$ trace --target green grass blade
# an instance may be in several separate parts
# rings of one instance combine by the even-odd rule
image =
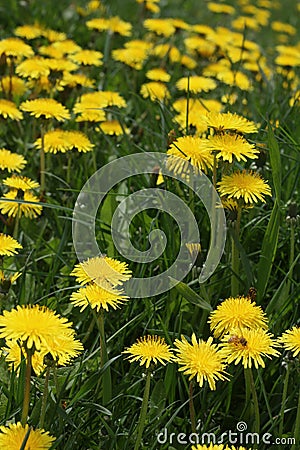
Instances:
[[[280,212],[279,207],[277,201],[275,201],[273,209],[271,215],[262,244],[262,248],[260,258],[257,269],[257,300],[259,304],[262,301],[270,276],[274,259],[276,254],[278,240],[280,221]]]
[[[191,303],[203,309],[208,311],[212,311],[212,309],[211,305],[195,292],[185,283],[183,282],[178,282],[170,277],[171,284],[172,283],[177,283],[174,287],[178,292],[180,294],[187,300]]]
[[[272,171],[272,175],[275,192],[277,203],[280,204],[281,194],[282,179],[281,170],[281,160],[279,147],[271,126],[269,124],[268,131],[268,141],[270,160]]]

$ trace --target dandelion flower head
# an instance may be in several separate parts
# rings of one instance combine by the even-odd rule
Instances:
[[[141,366],[145,364],[146,368],[149,368],[150,364],[154,363],[155,365],[158,362],[164,365],[168,362],[170,362],[173,360],[174,356],[170,348],[166,343],[163,337],[155,336],[151,336],[150,335],[139,338],[135,344],[123,351],[124,354],[129,354],[128,358],[130,362],[139,361]]]
[[[256,303],[251,301],[249,297],[239,296],[241,297],[230,297],[222,302],[215,310],[211,312],[208,320],[210,324],[211,331],[213,331],[215,338],[229,332],[233,329],[251,328],[260,328],[267,329],[267,318],[261,307],[256,305]]]
[[[7,426],[0,426],[0,448],[7,450],[19,450],[22,446],[25,437],[28,433],[30,427],[26,424],[24,427],[19,421],[15,424],[12,423]],[[24,450],[45,450],[50,449],[55,438],[49,435],[49,432],[45,431],[42,429],[35,429],[35,430],[31,428]]]
[[[294,326],[292,329],[285,331],[282,335],[278,340],[279,343],[282,344],[285,349],[293,352],[293,356],[296,357],[300,352],[300,327]]]
[[[176,358],[176,362],[181,366],[178,371],[183,371],[184,375],[189,375],[189,380],[195,377],[201,388],[203,386],[205,381],[207,381],[211,390],[216,390],[216,380],[228,380],[227,375],[224,369],[225,369],[224,359],[218,349],[217,344],[213,344],[213,338],[210,336],[206,342],[199,338],[199,342],[193,332],[190,344],[184,336],[181,337],[181,341],[177,339],[174,344],[176,348],[175,351],[177,353]]]

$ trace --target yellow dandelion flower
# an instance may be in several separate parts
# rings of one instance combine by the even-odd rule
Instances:
[[[164,365],[168,362],[172,362],[174,356],[169,346],[165,342],[164,338],[155,335],[153,336],[148,335],[143,337],[139,338],[136,343],[126,349],[121,353],[129,354],[128,358],[130,362],[139,361],[141,367],[144,363],[147,369],[152,363],[157,364],[158,362]]]
[[[38,118],[42,116],[47,119],[51,119],[53,118],[59,121],[63,121],[70,118],[70,114],[66,107],[57,101],[51,98],[40,98],[33,100],[28,100],[22,103],[20,107],[23,111],[29,112],[34,117]]]
[[[153,13],[159,13],[160,11],[160,7],[155,3],[159,3],[160,0],[136,0],[137,2],[138,3],[143,4],[145,8]]]
[[[18,215],[27,217],[31,219],[36,218],[42,213],[42,207],[37,196],[33,195],[30,191],[25,191],[22,199],[22,203],[12,201],[18,199],[18,190],[14,189],[4,194],[2,198],[7,200],[0,200],[0,210],[2,214],[6,214],[10,217],[15,217]]]
[[[249,297],[239,296],[241,297],[231,297],[225,300],[211,313],[208,321],[210,324],[211,331],[213,331],[215,338],[229,332],[233,329],[241,329],[245,328],[254,329],[260,328],[267,329],[267,318],[261,307],[256,305],[256,303],[251,301]]]
[[[20,277],[21,273],[19,272],[15,272],[14,274],[10,275],[5,274],[2,269],[1,271],[0,269],[0,293],[2,294],[7,293],[11,285],[12,284]]]
[[[27,44],[20,39],[18,38],[8,38],[0,41],[0,56],[4,53],[7,57],[26,58],[30,57],[34,55],[34,52],[32,48]]]
[[[201,252],[201,244],[199,243],[187,243],[185,244],[190,254],[193,258],[196,258]]]
[[[300,327],[294,326],[293,328],[284,332],[280,338],[278,338],[278,342],[283,345],[284,348],[293,352],[293,357],[296,357],[300,352]]]
[[[64,57],[60,58],[48,58],[47,61],[48,66],[51,72],[71,72],[78,69],[78,65],[74,62],[66,59],[63,59]]]
[[[58,366],[64,366],[70,363],[72,359],[78,356],[83,349],[82,343],[74,338],[73,334],[61,334],[61,335],[53,337],[52,342],[50,338],[46,349],[42,344],[39,351],[35,350],[31,361],[34,372],[38,376],[45,370],[46,366],[44,362],[45,355],[51,354],[53,359]],[[17,372],[23,358],[27,359],[26,349],[25,349],[24,345],[20,345],[14,340],[10,341],[6,341],[6,347],[2,348],[5,355],[5,359],[9,365],[10,368],[14,368]]]
[[[154,68],[152,69],[147,71],[146,73],[146,77],[151,80],[156,81],[166,82],[170,81],[171,77],[164,69],[160,68]]]
[[[206,115],[203,119],[208,127],[212,127],[218,132],[226,130],[232,130],[236,131],[240,133],[255,133],[258,131],[257,127],[255,123],[245,118],[234,113],[226,112],[228,113],[220,113],[212,111]]]
[[[70,39],[66,39],[56,42],[52,43],[52,47],[63,54],[70,54],[78,52],[82,50],[80,46],[74,41]]]
[[[245,328],[246,329],[239,330],[235,333],[226,335],[224,336],[220,345],[222,347],[220,351],[228,364],[234,362],[236,366],[240,362],[243,364],[244,368],[250,368],[254,365],[256,369],[260,366],[265,367],[265,363],[263,357],[279,356],[279,352],[274,347],[278,345],[275,341],[272,340],[272,335],[262,328],[249,329]]]
[[[129,129],[126,127],[122,127],[119,121],[115,120],[110,120],[108,121],[104,121],[94,130],[103,132],[104,134],[113,135],[119,136],[125,133],[129,133]]]
[[[242,90],[248,91],[251,90],[251,83],[249,79],[245,74],[240,71],[223,70],[225,71],[221,72],[220,72],[216,74],[216,78],[226,84],[230,86],[236,86]]]
[[[166,37],[169,37],[175,33],[176,29],[174,25],[173,24],[171,19],[146,19],[143,24],[146,29],[155,33],[159,35],[162,35]]]
[[[119,61],[137,70],[141,70],[144,63],[148,55],[148,47],[138,43],[136,44],[126,45],[126,48],[117,49],[112,51],[112,56],[114,60]]]
[[[88,106],[88,102],[97,103],[98,108],[105,108],[109,106],[126,107],[126,102],[124,98],[117,92],[111,91],[97,91],[92,93],[82,94],[80,101],[76,104],[83,104]]]
[[[91,258],[81,263],[77,264],[71,273],[71,275],[76,277],[76,281],[84,285],[88,283],[93,282],[105,289],[109,286],[114,287],[123,283],[131,278],[132,274],[131,270],[128,269],[128,265],[124,262],[104,256]]]
[[[213,166],[213,155],[211,151],[207,149],[203,143],[203,139],[193,136],[182,136],[184,137],[177,138],[171,145],[167,152],[169,156],[167,163],[168,168],[176,173],[184,173],[188,165],[187,163],[191,163],[197,170],[202,170],[205,172]],[[173,158],[174,155],[177,158]]]
[[[98,0],[92,0],[88,2],[85,8],[77,7],[76,10],[80,15],[85,16],[90,14],[98,10],[102,12],[105,12],[105,6],[101,4],[102,3]]]
[[[278,21],[272,21],[271,26],[271,27],[274,31],[279,32],[285,33],[291,35],[295,35],[297,31],[295,27],[287,23],[282,22]]]
[[[226,4],[221,4],[213,2],[208,2],[207,5],[208,9],[212,12],[216,13],[220,13],[232,15],[235,13],[235,8],[230,5]]]
[[[14,370],[18,374],[21,363],[24,358],[27,360],[26,349],[15,340],[6,340],[6,346],[2,348],[5,360],[8,364],[9,369]],[[31,365],[33,369],[35,374],[38,376],[44,371],[46,367],[44,363],[44,358],[45,354],[40,351],[35,351],[31,359]]]
[[[12,177],[6,178],[3,182],[3,184],[9,187],[17,190],[19,189],[23,191],[29,190],[31,189],[38,188],[40,184],[36,182],[27,177],[23,176],[19,176],[13,175]]]
[[[8,450],[18,450],[21,448],[25,438],[28,434],[29,430],[30,429],[30,432],[24,450],[45,450],[50,448],[55,440],[55,438],[49,435],[49,432],[42,429],[36,429],[29,428],[29,425],[21,426],[23,425],[18,421],[16,425],[12,423],[7,426],[0,426],[0,448]]]
[[[195,69],[196,68],[198,64],[196,60],[191,57],[187,55],[182,55],[181,60],[180,58],[180,63],[181,65],[186,67],[191,70]]]
[[[300,65],[300,51],[298,55],[286,54],[281,54],[275,58],[275,64],[279,65],[280,66],[286,66],[295,67]]]
[[[73,329],[72,332],[62,333],[55,336],[53,334],[52,339],[49,336],[47,339],[47,345],[45,348],[42,344],[39,353],[45,357],[49,352],[51,354],[54,360],[60,366],[64,366],[68,364],[83,351],[83,345],[79,340],[75,339]]]
[[[219,112],[222,108],[222,104],[218,100],[195,99],[190,98],[188,103],[186,99],[182,99],[176,100],[173,104],[173,108],[180,113],[174,116],[174,120],[185,130],[187,124],[196,128],[198,134],[202,135],[201,134],[207,131],[207,127],[206,123],[202,119],[203,115],[204,115],[209,111],[215,111]]]
[[[216,380],[228,380],[227,375],[224,369],[225,367],[224,360],[219,351],[217,344],[213,344],[213,338],[209,337],[207,341],[200,339],[198,343],[195,333],[193,333],[190,344],[183,335],[180,340],[176,339],[174,343],[176,355],[176,362],[181,366],[178,371],[183,371],[184,375],[189,375],[189,380],[195,377],[201,388],[206,380],[207,381],[211,390],[216,390]]]
[[[18,249],[22,249],[22,245],[13,238],[11,236],[0,233],[0,256],[10,256],[17,253]]]
[[[265,202],[264,195],[272,196],[270,187],[260,176],[260,175],[252,171],[250,172],[244,171],[238,171],[230,175],[224,176],[222,180],[218,183],[219,187],[218,189],[222,197],[226,195],[230,198],[241,199],[246,203],[257,203],[260,199],[260,201]]]
[[[19,26],[14,30],[14,34],[20,38],[24,38],[30,40],[40,37],[43,35],[43,28],[36,24],[34,25],[27,25]]]
[[[62,41],[66,40],[66,36],[67,37],[65,33],[56,31],[57,30],[49,29],[44,29],[43,32],[43,36],[47,38],[50,42]]]
[[[44,149],[45,153],[51,153],[55,154],[58,152],[64,153],[69,150],[70,150],[70,147],[68,143],[65,138],[66,136],[66,131],[62,130],[52,130],[47,132],[46,132],[44,136]],[[35,147],[39,149],[43,148],[42,147],[42,142],[41,138],[38,138],[34,143]]]
[[[251,29],[252,30],[257,31],[260,29],[260,25],[257,19],[258,18],[240,15],[238,18],[232,21],[232,27],[237,30]]]
[[[202,37],[198,36],[193,36],[184,39],[184,43],[188,51],[194,53],[194,50],[195,51],[204,57],[208,58],[214,54],[216,47],[215,43],[210,42]],[[203,72],[204,77],[205,76],[209,76],[212,74],[206,73],[206,68]]]
[[[170,94],[168,89],[166,85],[160,82],[153,81],[153,82],[144,83],[141,87],[140,91],[141,95],[145,98],[150,98],[151,101],[164,101],[169,98],[170,98]]]
[[[52,130],[44,134],[44,149],[45,153],[52,153],[56,154],[58,152],[64,153],[69,150],[76,149],[80,152],[87,152],[92,150],[94,146],[85,134],[79,131]],[[40,138],[35,141],[34,145],[39,149],[43,148],[42,147],[42,142]]]
[[[3,170],[8,170],[8,172],[13,172],[11,171],[19,172],[24,168],[27,163],[27,162],[23,156],[15,153],[13,153],[9,150],[3,148],[1,149],[0,150],[0,169]]]
[[[103,55],[101,52],[93,50],[82,50],[77,52],[70,55],[70,59],[76,63],[78,64],[87,65],[101,66],[103,63],[102,61]]]
[[[101,308],[107,311],[109,310],[109,307],[116,309],[120,307],[123,303],[127,301],[129,297],[125,295],[123,291],[115,289],[106,290],[96,284],[92,283],[85,286],[72,294],[70,299],[71,303],[75,306],[81,307],[80,312],[84,310],[85,308],[90,307],[97,310],[98,313]]]
[[[207,148],[211,151],[217,152],[216,155],[217,158],[221,158],[232,163],[234,157],[239,161],[246,161],[246,157],[252,159],[258,158],[259,151],[255,149],[255,145],[248,142],[242,136],[238,135],[227,134],[215,135],[209,137],[206,141]]]
[[[23,115],[21,111],[20,112],[14,102],[8,100],[2,99],[0,99],[0,115],[2,115],[5,119],[9,118],[13,120],[19,120],[23,119]]]
[[[76,122],[82,122],[86,121],[91,122],[100,122],[105,121],[106,118],[105,113],[101,107],[100,109],[98,103],[90,103],[90,105],[89,106],[82,104],[76,104],[73,110],[75,113],[79,113],[79,114],[76,119]]]
[[[38,52],[42,55],[44,55],[51,58],[63,58],[64,56],[64,52],[61,50],[55,47],[54,46],[55,43],[53,44],[41,46],[38,48]]]
[[[68,72],[64,72],[63,75],[62,80],[61,80],[64,85],[73,88],[80,86],[90,88],[94,88],[95,86],[95,80],[90,78],[85,75],[80,73],[72,74]]]
[[[47,77],[50,73],[50,69],[49,66],[48,61],[46,58],[38,57],[35,57],[27,59],[16,66],[16,73],[21,76],[27,78],[31,78],[35,79],[39,78],[43,76]]]
[[[180,62],[182,56],[181,55],[180,51],[176,47],[169,44],[158,44],[160,45],[156,45],[152,50],[151,53],[154,56],[161,58],[168,57],[169,61],[173,63]]]
[[[72,323],[68,322],[66,318],[62,318],[53,311],[44,306],[36,305],[23,305],[22,307],[18,305],[16,308],[9,311],[4,311],[0,318],[0,338],[19,340],[26,345],[28,349],[33,348],[40,351],[42,345],[48,352],[51,352],[51,345],[56,338],[62,336],[75,334],[71,327]]]
[[[6,76],[1,79],[0,86],[0,91],[4,92],[4,93],[9,95],[10,91],[13,96],[20,96],[24,94],[26,92],[27,88],[26,83],[20,78],[16,76]]]
[[[192,93],[207,92],[216,88],[218,86],[217,85],[216,81],[212,79],[207,77],[199,76],[194,75],[194,76],[180,78],[176,83],[176,87],[180,90],[188,91]]]
[[[114,16],[108,19],[102,18],[98,18],[92,19],[86,22],[87,27],[93,29],[97,29],[95,30],[102,31],[109,30],[114,33],[117,33],[123,36],[130,36],[131,34],[132,27],[131,23],[121,20],[119,16]]]
[[[74,149],[78,151],[79,152],[85,153],[93,150],[94,146],[90,141],[88,137],[82,132],[74,130],[70,131],[65,132],[65,138],[70,149]]]

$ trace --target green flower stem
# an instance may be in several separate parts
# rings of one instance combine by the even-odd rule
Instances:
[[[239,242],[240,230],[241,215],[242,209],[240,205],[239,204],[237,211],[237,216],[234,227],[233,231],[232,242],[232,261],[231,290],[231,295],[232,297],[236,297],[239,293],[239,281],[237,277],[237,275],[239,272],[239,251],[237,246],[236,241]]]
[[[213,165],[213,185],[216,191],[217,187],[217,163],[216,152],[213,153],[214,158]]]
[[[295,420],[294,436],[295,442],[291,448],[291,450],[295,450],[299,449],[300,437],[300,389],[299,391],[298,404],[297,409],[296,422]]]
[[[26,347],[26,362],[25,379],[24,392],[23,405],[21,419],[21,423],[24,427],[27,422],[28,415],[29,411],[30,396],[31,378],[32,358],[33,350]]]
[[[140,414],[139,420],[137,428],[137,435],[134,450],[138,450],[140,447],[141,442],[147,413],[148,404],[150,391],[151,373],[151,369],[149,367],[146,372],[146,381],[143,399]]]
[[[21,205],[22,204],[18,203],[17,216],[16,214],[14,225],[13,234],[13,238],[18,239],[19,229],[20,220],[21,214]]]
[[[41,130],[41,141],[40,160],[40,177],[41,195],[42,193],[42,196],[45,191],[45,161],[44,142],[44,129],[42,125]]]
[[[46,371],[42,400],[41,413],[40,412],[39,428],[43,429],[42,428],[44,427],[44,423],[46,410],[48,395],[49,381],[51,369],[51,366],[48,365]]]
[[[100,336],[100,368],[102,369],[107,362],[108,358],[105,336],[104,323],[104,312],[101,307],[97,320]],[[111,374],[110,367],[107,367],[103,372],[99,382],[102,380],[102,396],[103,404],[106,405],[111,399],[112,395],[111,378]]]
[[[289,263],[289,267],[293,267],[292,266],[294,262],[295,252],[295,223],[291,221],[290,230],[290,248]],[[287,284],[287,296],[290,292],[291,284],[291,281],[293,277],[293,271],[291,268],[290,276],[288,277]]]
[[[285,407],[286,403],[288,386],[290,370],[290,366],[291,365],[287,364],[287,368],[285,377],[284,381],[282,397],[280,413],[279,416],[280,416],[279,431],[279,436],[282,436],[283,432],[284,418]]]
[[[189,408],[191,424],[192,433],[196,433],[197,432],[196,428],[196,424],[195,411],[193,399],[193,387],[194,385],[193,380],[191,380],[189,386]]]
[[[72,155],[70,151],[68,152],[67,153],[67,170],[66,181],[69,185],[70,184],[71,178],[72,159]]]
[[[248,369],[244,369],[245,376],[246,390],[246,404],[248,411],[251,406],[250,399],[250,393],[252,398],[254,410],[254,426],[253,430],[254,432],[259,434],[260,430],[260,419],[259,406],[255,385],[252,370],[251,368],[246,368]],[[250,412],[249,417],[251,417],[251,409]]]

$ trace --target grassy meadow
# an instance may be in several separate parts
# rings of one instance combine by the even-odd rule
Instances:
[[[13,0],[0,3],[0,261],[0,450],[58,449],[63,450],[165,450],[184,449],[201,450],[300,449],[300,287],[299,283],[300,125],[300,2],[293,0],[230,0],[224,1],[134,0],[88,1],[80,0]],[[154,164],[152,172],[131,173],[106,192],[95,219],[95,237],[102,255],[78,261],[72,236],[73,210],[83,186],[96,171],[121,158],[150,152],[166,155],[166,168]],[[186,205],[199,228],[200,240],[183,246],[192,259],[187,275],[156,295],[142,297],[125,291],[132,277],[146,279],[165,272],[176,262],[181,246],[181,228],[177,219],[186,214],[173,202],[169,208],[144,207],[141,199],[136,215],[133,194],[152,196],[152,189],[168,192]],[[213,241],[210,214],[188,181],[198,179],[205,173],[226,219],[226,240],[221,258],[211,276],[204,281],[200,277]],[[162,229],[166,238],[165,250],[147,264],[116,247],[111,224],[118,207],[124,215],[118,226],[118,233],[126,233],[137,252],[149,251],[149,233]],[[90,246],[84,234],[76,238]]]

